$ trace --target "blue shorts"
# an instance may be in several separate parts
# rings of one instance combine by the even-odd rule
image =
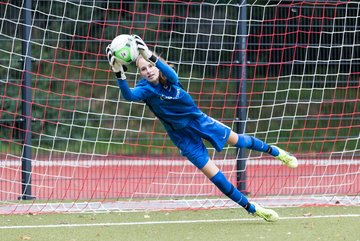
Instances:
[[[204,144],[202,139],[208,140],[217,151],[221,151],[225,145],[230,135],[231,129],[220,122],[204,114],[202,117],[193,120],[184,128],[168,131],[169,136],[173,142],[180,150],[182,155],[188,158],[197,168],[201,169],[205,166],[209,159],[209,155],[207,149]]]

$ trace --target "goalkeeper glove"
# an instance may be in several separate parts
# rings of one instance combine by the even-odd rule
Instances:
[[[135,39],[136,43],[138,47],[139,52],[145,60],[146,60],[152,63],[156,63],[157,62],[157,58],[149,49],[143,40],[137,35],[133,35]]]
[[[125,71],[127,70],[126,66],[124,66],[117,61],[115,56],[114,56],[110,47],[110,45],[108,45],[106,49],[107,57],[110,67],[111,65],[112,70],[115,74],[118,79],[120,79],[125,80],[126,78]]]

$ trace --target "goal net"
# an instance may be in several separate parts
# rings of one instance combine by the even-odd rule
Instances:
[[[180,80],[202,111],[227,125],[237,132],[249,134],[293,153],[300,160],[298,169],[289,169],[267,154],[226,146],[222,152],[217,152],[206,142],[211,157],[232,183],[252,199],[269,206],[336,204],[360,205],[360,146],[359,141],[360,119],[360,4],[353,1],[327,1],[319,0],[297,1],[134,1],[88,0],[18,1],[0,1],[0,43],[0,213],[151,210],[237,207],[234,203],[223,195],[205,176],[183,157],[171,142],[159,121],[142,102],[128,102],[122,97],[106,58],[105,49],[114,37],[120,34],[136,34],[142,37],[151,49],[175,66]],[[126,74],[130,88],[136,84],[140,77],[135,66],[130,66]]]

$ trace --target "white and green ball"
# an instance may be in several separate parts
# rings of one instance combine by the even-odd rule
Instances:
[[[137,57],[139,56],[139,52],[136,44],[135,39],[133,36],[126,34],[120,34],[122,35],[118,35],[116,38],[115,37],[111,43],[110,47],[115,57],[120,63],[124,65],[128,65],[136,61]]]

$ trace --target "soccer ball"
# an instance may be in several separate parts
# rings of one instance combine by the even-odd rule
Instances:
[[[139,52],[136,44],[135,39],[133,36],[126,34],[121,34],[120,36],[119,34],[116,38],[115,37],[111,43],[110,48],[115,57],[120,63],[124,65],[128,65],[135,61],[139,55]]]

